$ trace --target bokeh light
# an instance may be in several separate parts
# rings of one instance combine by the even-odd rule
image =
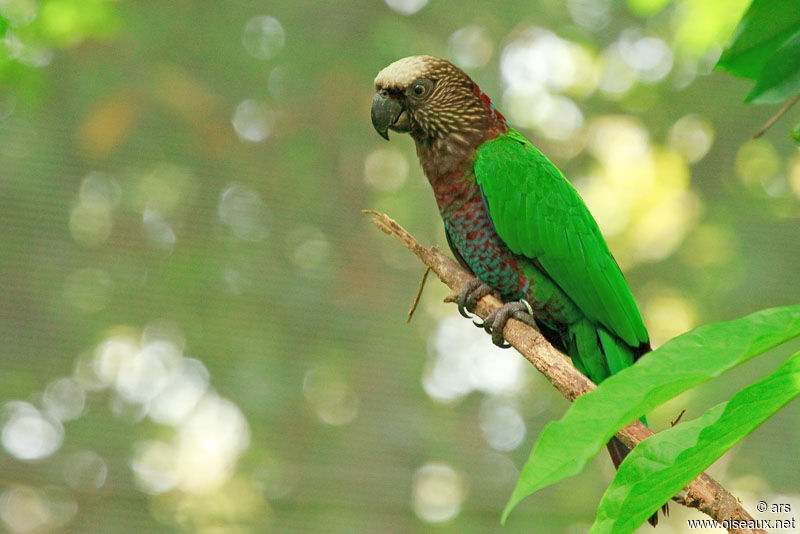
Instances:
[[[364,170],[364,178],[366,183],[370,186],[382,191],[391,192],[397,191],[405,184],[409,170],[409,166],[407,161],[403,155],[397,149],[377,149],[369,154],[365,159]]]
[[[147,241],[155,248],[167,251],[171,251],[177,241],[177,237],[173,229],[160,212],[150,209],[146,209],[142,215],[142,223]]]
[[[567,0],[567,7],[570,15],[573,21],[581,26],[594,31],[600,30],[607,26],[611,21],[611,17],[610,0]]]
[[[589,126],[590,138],[588,148],[599,164],[590,176],[576,180],[576,186],[606,237],[612,237],[612,248],[619,263],[624,267],[641,262],[661,260],[676,251],[700,217],[703,203],[690,188],[690,169],[680,153],[653,145],[646,130],[638,121],[622,116],[596,117]]]
[[[168,342],[153,342],[140,347],[136,352],[127,353],[118,363],[114,385],[116,392],[126,401],[133,404],[143,404],[148,403],[164,389],[176,373],[182,357],[178,349]]]
[[[178,368],[171,378],[152,400],[148,412],[151,419],[158,423],[173,426],[177,426],[184,420],[203,397],[209,386],[209,373],[205,366],[198,360],[190,358],[182,358]]]
[[[132,209],[141,214],[150,211],[166,216],[170,215],[191,204],[196,191],[196,179],[191,169],[182,165],[166,162],[158,162],[150,170],[143,172],[135,171],[128,177],[133,183],[127,184],[132,191],[124,198]]]
[[[479,414],[479,422],[481,430],[488,444],[494,449],[500,451],[508,451],[516,449],[522,442],[526,433],[526,425],[515,403],[507,399],[496,397],[486,397],[482,402]]]
[[[493,53],[493,42],[490,35],[482,26],[472,25],[458,29],[448,37],[448,55],[456,65],[463,69],[474,69],[485,66],[491,58]]]
[[[108,476],[108,465],[104,458],[92,451],[79,451],[68,456],[64,464],[63,476],[68,485],[75,490],[82,492],[93,492],[104,486]]]
[[[234,403],[209,392],[198,403],[189,415],[178,428],[178,433],[173,443],[177,464],[173,466],[178,477],[177,484],[180,489],[189,493],[207,493],[220,489],[233,475],[239,456],[250,446],[250,433],[249,426],[242,412]]]
[[[244,185],[234,183],[226,187],[221,193],[218,208],[218,215],[221,221],[228,226],[235,236],[243,240],[256,242],[265,239],[269,231],[269,223],[265,204],[257,192]]]
[[[465,396],[473,391],[477,391],[497,395],[512,395],[522,390],[528,378],[529,367],[518,355],[487,344],[485,331],[474,327],[471,323],[456,315],[449,315],[440,321],[431,336],[428,347],[429,359],[426,365],[422,380],[423,387],[428,395],[439,401],[453,401]]]
[[[168,444],[160,441],[137,442],[131,467],[135,474],[137,485],[144,491],[151,494],[158,494],[166,492],[172,489],[178,484],[179,476],[176,467],[178,461],[175,449]]]
[[[321,421],[336,426],[347,424],[354,420],[358,414],[360,401],[358,394],[352,389],[338,369],[327,366],[320,366],[309,370],[305,375],[303,381],[303,394]]]
[[[78,418],[84,410],[86,399],[86,392],[79,383],[70,377],[63,377],[50,382],[46,388],[42,399],[42,403],[47,413],[62,422]]]
[[[638,72],[638,76],[645,82],[652,83],[662,80],[671,70],[673,62],[673,53],[667,44],[662,40],[656,37],[642,36],[638,30],[627,30],[622,32],[619,41],[619,52],[622,59]]]
[[[306,275],[315,278],[323,278],[326,274],[321,268],[328,260],[330,253],[330,244],[324,233],[316,226],[301,224],[292,230],[286,237],[286,246],[287,254],[292,263]]]
[[[466,495],[466,487],[462,476],[449,465],[441,462],[430,462],[417,469],[414,475],[412,501],[413,508],[418,517],[427,522],[436,523],[447,521],[456,516],[460,511],[462,503]]]
[[[265,103],[261,101],[252,99],[248,99],[240,102],[236,107],[232,120],[233,127],[236,133],[242,141],[257,143],[263,141],[271,135],[275,125],[276,117],[276,113]]]
[[[695,266],[701,269],[712,266],[729,265],[735,257],[739,247],[739,242],[737,237],[730,228],[706,223],[698,226],[694,230],[688,237],[682,252],[683,259],[687,264]]]
[[[736,155],[736,171],[739,178],[744,185],[754,191],[766,193],[770,184],[775,180],[780,170],[781,165],[780,158],[772,143],[766,139],[761,138],[746,141],[739,149]]]
[[[692,164],[702,159],[709,152],[714,140],[714,132],[713,125],[706,119],[698,115],[692,114],[679,118],[670,129],[669,136],[669,144],[672,149],[678,152],[685,158],[688,163]]]
[[[615,42],[604,49],[600,58],[601,70],[601,74],[598,81],[598,88],[606,95],[610,98],[619,98],[630,90],[638,80],[638,74],[635,68],[631,66],[629,62],[625,61],[619,43]]]
[[[40,460],[53,454],[62,444],[64,437],[64,429],[59,421],[43,413],[30,403],[18,401],[11,401],[4,405],[0,414],[0,424],[2,428],[0,435],[0,441],[7,452],[13,456],[22,460]]]
[[[209,385],[209,372],[200,361],[183,355],[185,337],[173,321],[156,320],[148,324],[137,339],[129,329],[123,329],[98,344],[88,365],[80,358],[76,370],[79,380],[61,379],[52,383],[45,391],[44,400],[46,406],[55,406],[70,417],[78,416],[84,397],[76,393],[88,379],[93,389],[108,388],[114,393],[109,400],[111,411],[119,418],[139,421],[146,417],[154,422],[174,428],[171,437],[161,440],[145,440],[137,442],[130,463],[138,487],[146,493],[157,495],[176,490],[189,494],[207,494],[219,490],[234,477],[238,459],[250,446],[250,426],[236,404],[216,393]],[[46,456],[59,447],[63,439],[63,430],[55,420],[49,423],[32,405],[16,402],[9,407],[8,422],[4,425],[3,444],[15,454],[28,454],[28,460]],[[93,450],[74,453],[64,469],[64,478],[69,486],[79,491],[94,491],[103,486],[108,476],[108,464]],[[26,442],[22,441],[20,430],[23,422],[26,426]],[[28,418],[21,423],[18,414]]]
[[[698,321],[697,312],[690,300],[668,290],[664,290],[651,296],[646,302],[643,307],[642,313],[649,330],[653,344],[657,346],[672,338],[689,330],[696,326]]]
[[[98,172],[91,172],[83,179],[79,192],[79,201],[74,206],[70,215],[69,227],[74,240],[84,246],[89,247],[95,247],[104,243],[110,235],[112,229],[113,211],[120,203],[121,195],[121,189],[119,185],[111,176]]]
[[[298,477],[297,466],[286,463],[271,455],[263,461],[254,469],[253,473],[254,483],[268,500],[277,500],[288,497],[297,486],[298,482]]]
[[[580,86],[584,83],[583,78],[591,74],[577,68],[581,57],[584,53],[580,46],[557,36],[549,30],[537,27],[533,27],[525,30],[503,49],[500,66],[503,79],[508,88],[522,87],[533,89],[563,91],[575,86]]]
[[[511,122],[520,127],[535,129],[539,134],[549,139],[562,142],[574,139],[582,130],[584,119],[582,112],[573,99],[564,93],[587,96],[593,92],[598,82],[598,68],[593,54],[584,47],[559,37],[550,31],[536,26],[525,30],[503,49],[501,60],[501,72],[506,88],[503,97],[503,106]]]
[[[113,295],[114,282],[110,275],[104,270],[95,268],[84,268],[73,272],[65,279],[63,292],[64,298],[71,307],[85,314],[93,314],[105,308],[110,302]]]
[[[16,486],[5,490],[0,496],[0,517],[10,533],[18,533],[35,532],[47,526],[51,518],[51,511],[46,496],[39,490],[26,486]]]
[[[385,0],[388,7],[400,14],[405,15],[411,15],[421,10],[428,2],[428,0]]]
[[[271,16],[259,16],[249,19],[245,25],[243,37],[243,45],[247,52],[253,57],[260,60],[267,60],[272,58],[278,54],[282,49],[284,45],[286,37],[284,28],[277,19]]]

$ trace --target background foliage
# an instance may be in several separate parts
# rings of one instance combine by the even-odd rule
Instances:
[[[368,116],[374,74],[393,59],[422,52],[448,57],[467,70],[511,120],[570,176],[593,211],[628,278],[656,345],[700,323],[737,318],[760,308],[799,302],[800,154],[783,126],[749,141],[771,110],[742,104],[751,84],[711,70],[747,4],[742,0],[584,0],[493,3],[410,0],[328,2],[110,2],[103,0],[0,0],[0,298],[4,304],[0,326],[0,520],[9,532],[106,532],[499,531],[498,517],[531,445],[545,423],[563,414],[567,403],[514,352],[493,350],[485,336],[441,302],[445,289],[430,284],[413,324],[405,326],[405,314],[422,271],[415,259],[374,230],[359,210],[383,209],[425,241],[445,245],[440,218],[407,138],[386,145],[373,131]],[[800,439],[796,402],[765,423],[710,470],[751,509],[758,500],[799,504],[796,463],[787,453]],[[538,493],[519,504],[503,531],[585,532],[613,472],[605,457],[595,459],[584,473]],[[677,398],[648,417],[652,427],[663,428],[684,408],[694,418],[785,360],[797,342]],[[659,532],[682,532],[689,512],[676,509]]]

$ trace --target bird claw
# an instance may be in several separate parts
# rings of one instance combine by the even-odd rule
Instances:
[[[474,316],[469,310],[474,309],[478,301],[484,296],[492,292],[491,288],[480,280],[476,278],[468,282],[459,294],[457,298],[458,311],[463,317],[474,320]],[[477,327],[483,327],[482,321],[481,324],[475,323]]]
[[[511,317],[532,326],[537,327],[533,318],[533,308],[526,300],[522,299],[518,301],[507,303],[492,312],[483,319],[470,312],[482,297],[492,292],[491,288],[478,279],[473,279],[465,285],[456,299],[459,313],[464,317],[470,319],[476,327],[484,329],[492,338],[493,343],[500,348],[507,348],[511,346],[503,337],[504,326]]]
[[[491,317],[491,312],[483,322],[483,327],[487,334],[492,335],[492,331],[493,317]]]
[[[526,300],[522,299],[521,300],[507,303],[490,313],[484,320],[484,329],[492,336],[492,340],[495,345],[501,348],[509,348],[510,344],[504,338],[503,333],[505,326],[509,319],[513,318],[518,320],[535,328],[538,328],[533,317],[533,310],[531,305]]]

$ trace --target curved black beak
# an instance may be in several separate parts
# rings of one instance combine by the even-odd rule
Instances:
[[[371,111],[371,117],[374,128],[379,134],[387,140],[389,140],[388,131],[389,127],[395,124],[403,110],[402,105],[396,99],[391,97],[386,91],[380,91],[374,95]]]

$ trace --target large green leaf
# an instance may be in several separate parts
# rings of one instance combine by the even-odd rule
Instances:
[[[503,513],[503,520],[522,498],[542,488],[581,471],[586,464],[620,428],[673,397],[751,358],[800,334],[800,304],[763,310],[734,321],[705,325],[673,339],[654,351],[645,355],[634,365],[608,378],[595,390],[578,398],[562,418],[546,425],[535,444]]]
[[[735,75],[756,80],[760,76],[767,62],[786,41],[792,35],[800,29],[800,3],[796,0],[754,0],[742,18],[734,33],[733,43],[723,52],[717,65]]]
[[[728,402],[722,403],[706,411],[701,417],[658,433],[635,447],[622,464],[615,478],[602,498],[591,534],[626,534],[632,532],[674,495],[727,451],[767,419],[800,394],[800,351],[781,365],[777,370],[763,379],[739,391]]]
[[[744,101],[767,104],[781,102],[790,97],[800,93],[800,28],[799,30],[785,42],[765,64],[762,73],[757,80],[755,85]],[[800,1],[796,2],[800,5]]]

